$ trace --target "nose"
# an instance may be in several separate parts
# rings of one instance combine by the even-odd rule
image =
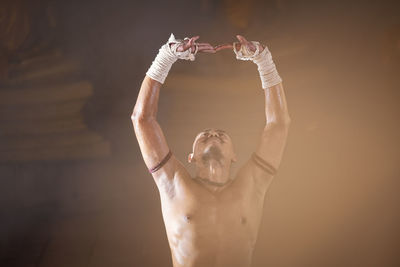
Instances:
[[[206,139],[205,137],[204,142],[206,142],[212,138],[213,138],[213,137],[218,139],[221,143],[224,143],[224,141],[222,137],[220,132],[217,130],[209,130],[205,133]]]
[[[211,130],[209,133],[210,138],[212,136],[218,137],[219,136],[218,132]]]

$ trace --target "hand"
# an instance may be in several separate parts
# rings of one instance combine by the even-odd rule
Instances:
[[[241,42],[239,43],[235,42],[237,52],[238,51],[239,51],[241,47],[241,45],[246,45],[251,52],[255,52],[256,50],[256,46],[251,42],[246,40],[245,37],[244,37],[240,35],[236,35],[236,38]],[[215,46],[214,48],[216,52],[225,49],[233,49],[233,44],[227,43],[225,44],[223,44]],[[264,48],[261,44],[260,51],[259,50],[260,54],[264,49]]]
[[[195,44],[199,45],[198,46],[198,52],[209,53],[216,53],[216,51],[212,45],[208,43],[195,43],[195,41],[201,37],[197,36],[191,37],[193,38],[183,40],[183,44],[179,46],[178,47],[176,51],[178,52],[182,52],[187,50],[190,49],[191,53],[194,53],[196,48],[195,49]],[[169,43],[172,44],[174,43]]]

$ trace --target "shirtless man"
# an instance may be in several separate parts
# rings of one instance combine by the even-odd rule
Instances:
[[[277,72],[268,48],[255,41],[247,41],[243,36],[237,35],[239,41],[232,44],[225,44],[214,47],[207,43],[195,43],[199,36],[177,40],[172,34],[167,43],[162,46],[143,80],[132,117],[134,128],[145,163],[152,175],[160,193],[162,212],[174,267],[250,267],[263,211],[264,198],[268,188],[279,167],[287,138],[290,121],[281,80]],[[196,165],[196,176],[192,177],[181,162],[171,153],[156,117],[160,89],[172,65],[178,59],[193,60],[196,53],[214,53],[224,49],[233,49],[237,59],[250,60],[257,64],[265,96],[266,125],[261,136],[260,145],[234,178],[230,178],[230,166],[236,159],[231,139],[227,133],[218,129],[206,129],[197,135],[193,144],[193,151],[189,154],[188,161]]]

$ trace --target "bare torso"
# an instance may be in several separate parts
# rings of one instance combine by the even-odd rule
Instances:
[[[231,267],[238,266],[243,267],[250,266],[262,214],[265,190],[256,186],[252,178],[239,176],[218,192],[214,192],[200,181],[190,177],[186,171],[176,173],[173,186],[166,190],[160,190],[162,206],[162,211],[173,261],[173,267],[193,267],[198,266]]]

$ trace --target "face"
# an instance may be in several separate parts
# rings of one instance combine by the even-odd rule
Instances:
[[[234,161],[236,160],[234,151],[232,141],[229,135],[225,131],[218,129],[206,129],[197,135],[193,144],[193,153],[189,157],[190,162],[194,160],[196,161],[200,160],[204,162],[211,160],[215,160],[219,162],[226,161]]]

